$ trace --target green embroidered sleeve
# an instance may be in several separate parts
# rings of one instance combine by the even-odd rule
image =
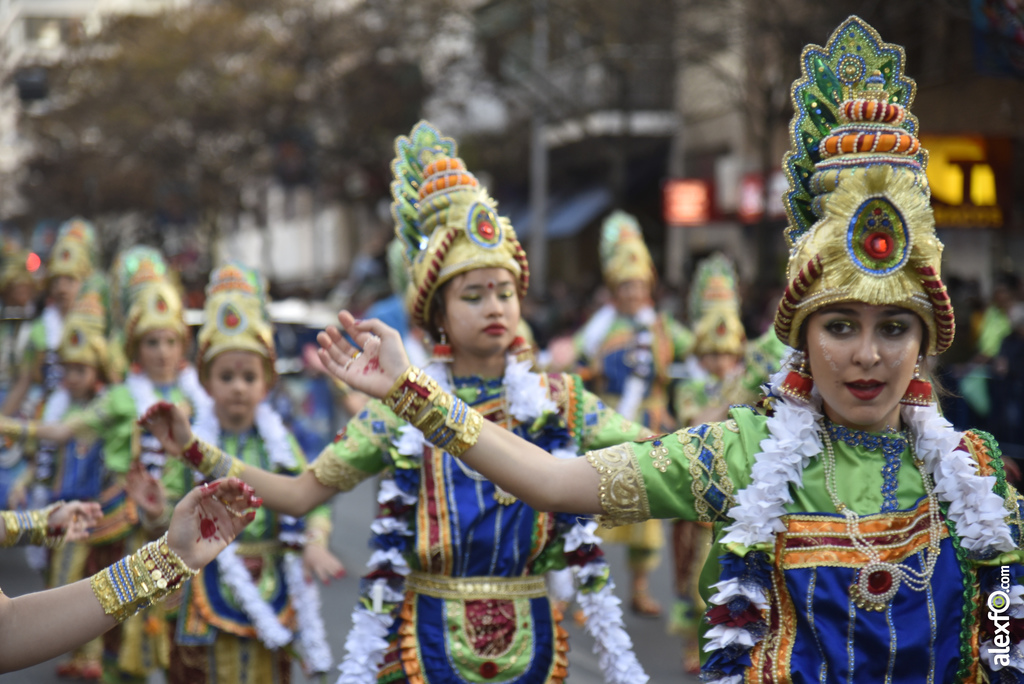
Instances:
[[[649,518],[679,518],[704,522],[724,521],[727,510],[735,503],[734,494],[748,483],[750,468],[760,440],[765,437],[764,418],[744,407],[730,411],[730,419],[723,422],[700,425],[646,440],[630,442],[588,453],[587,458],[601,476],[600,494],[604,517],[602,523],[612,526],[643,521]]]
[[[94,400],[74,419],[74,428],[76,436],[87,441],[97,438],[103,439],[105,465],[109,470],[120,473],[127,473],[132,457],[131,451],[132,433],[136,419],[135,403],[126,385],[116,385]]]
[[[36,318],[31,324],[29,335],[21,360],[21,369],[30,373],[34,383],[39,383],[42,379],[39,375],[40,368],[46,347],[46,333],[42,318]]]
[[[338,434],[332,444],[328,445],[309,467],[321,483],[344,492],[352,489],[362,481],[382,471],[389,465],[387,455],[394,452],[393,443],[401,426],[405,424],[379,401],[370,401],[358,416],[349,422]]]
[[[682,360],[692,352],[695,340],[693,333],[687,328],[672,317],[665,313],[663,318],[667,330],[672,340],[673,352],[673,360]]]

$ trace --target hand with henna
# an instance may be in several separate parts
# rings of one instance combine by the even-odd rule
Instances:
[[[237,478],[227,478],[193,488],[174,508],[168,531],[168,545],[190,568],[200,569],[216,557],[255,517],[255,510],[262,505],[262,500],[254,495],[253,489]]]
[[[91,529],[102,517],[102,511],[100,505],[94,502],[84,502],[75,500],[61,505],[51,512],[48,518],[49,528],[55,533],[63,532],[65,542],[71,542],[81,541],[87,538]]]
[[[318,334],[317,339],[320,345],[319,356],[325,368],[331,375],[358,390],[378,399],[383,398],[410,364],[398,332],[376,319],[358,321],[347,311],[342,310],[338,315],[339,322],[358,347],[350,343],[337,328],[330,327]]]
[[[178,405],[162,401],[154,404],[139,418],[138,423],[160,441],[161,445],[166,453],[173,456],[181,456],[187,446],[192,439],[192,433],[188,417]]]
[[[162,483],[151,475],[143,463],[136,459],[131,465],[127,475],[126,490],[128,495],[150,520],[158,520],[163,516],[167,502],[166,493]]]

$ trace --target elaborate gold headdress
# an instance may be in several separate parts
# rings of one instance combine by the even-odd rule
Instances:
[[[27,283],[35,289],[39,287],[40,283],[38,271],[39,259],[31,251],[18,248],[3,251],[3,266],[0,270],[0,293],[16,283]],[[30,259],[35,259],[36,271],[30,270]]]
[[[150,247],[137,246],[122,252],[115,261],[114,270],[112,299],[120,310],[124,334],[125,351],[128,359],[134,360],[139,339],[148,332],[161,329],[168,329],[179,333],[184,341],[188,333],[184,318],[184,308],[179,288],[172,282],[170,271],[161,253]]]
[[[274,365],[276,357],[272,326],[266,317],[265,304],[266,290],[265,283],[258,272],[236,263],[230,263],[213,271],[207,289],[207,298],[205,306],[205,321],[198,334],[198,353],[197,360],[200,377],[205,379],[210,364],[218,354],[228,351],[251,351],[261,356],[266,362],[268,385],[273,383],[275,376]]]
[[[746,335],[740,316],[740,304],[737,289],[736,274],[732,263],[722,254],[717,252],[702,261],[697,267],[690,295],[690,315],[693,322],[695,336],[694,353],[698,355],[719,353],[743,355],[746,342]]]
[[[429,123],[421,120],[413,129],[409,137],[399,136],[395,143],[396,156],[391,166],[394,179],[391,185],[393,201],[391,208],[397,235],[403,242],[412,273],[412,283],[407,304],[413,323],[433,330],[431,305],[434,295],[443,284],[457,275],[480,268],[500,267],[509,270],[515,276],[519,297],[525,296],[530,278],[526,256],[508,219],[497,214],[497,205],[457,156],[457,145],[453,139],[444,137]]]
[[[923,169],[928,159],[917,138],[918,121],[908,112],[916,91],[916,83],[904,75],[905,53],[900,46],[884,43],[874,29],[857,17],[850,17],[834,32],[824,48],[809,44],[801,54],[802,77],[794,84],[791,94],[795,111],[790,128],[792,148],[783,161],[791,189],[784,197],[789,224],[785,234],[790,247],[789,282],[776,314],[775,325],[779,339],[797,348],[802,324],[811,312],[836,301],[855,301],[908,308],[920,316],[928,329],[928,353],[937,354],[949,347],[954,333],[953,311],[940,275],[941,244],[935,234],[928,182]]]
[[[61,361],[68,363],[79,363],[97,368],[104,382],[118,382],[122,378],[124,369],[122,357],[115,352],[107,337],[109,321],[104,283],[101,278],[92,278],[86,283],[65,319],[61,342],[58,351]]]
[[[95,266],[97,243],[95,229],[91,223],[80,218],[74,218],[64,223],[59,230],[48,260],[47,277],[68,276],[84,281],[92,272]]]
[[[649,251],[644,241],[639,223],[635,217],[625,212],[616,210],[605,219],[602,225],[601,238],[599,250],[604,278],[609,287],[613,289],[622,283],[631,280],[641,280],[653,286],[656,279],[656,271]]]
[[[834,301],[859,301],[874,305],[891,304],[909,309],[922,317],[928,330],[928,352],[942,353],[953,339],[953,310],[939,273],[943,245],[936,237],[925,167],[929,157],[916,136],[919,121],[908,112],[917,86],[902,73],[905,57],[902,47],[882,42],[880,35],[856,16],[849,17],[823,47],[807,45],[801,59],[803,77],[793,85],[794,116],[790,131],[793,147],[783,161],[791,189],[783,199],[790,224],[784,233],[790,246],[790,279],[775,316],[775,331],[783,342],[798,347],[801,325],[811,312]]]

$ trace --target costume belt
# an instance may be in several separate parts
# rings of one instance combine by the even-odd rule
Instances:
[[[442,599],[458,600],[511,599],[522,598],[537,598],[547,596],[547,588],[543,576],[513,577],[450,577],[413,571],[406,579],[406,589],[415,593]]]

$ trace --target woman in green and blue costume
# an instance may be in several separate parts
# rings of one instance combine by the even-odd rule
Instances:
[[[938,412],[926,373],[926,357],[946,350],[954,334],[953,312],[939,273],[942,246],[935,235],[915,117],[908,113],[916,85],[904,75],[904,53],[855,16],[840,25],[825,47],[807,46],[802,56],[802,77],[794,86],[793,150],[787,157],[790,258],[788,287],[776,313],[776,333],[798,353],[768,384],[762,410],[732,409],[727,420],[590,452],[585,460],[560,461],[480,419],[407,362],[396,334],[373,321],[357,322],[345,311],[338,317],[363,353],[330,328],[319,337],[327,370],[391,407],[414,425],[444,423],[463,463],[538,508],[600,513],[613,523],[676,517],[713,522],[716,542],[702,576],[702,594],[709,605],[703,627],[703,679],[716,682],[896,681],[974,682],[1024,680],[1021,538],[1022,499],[1005,481],[998,446],[985,432],[957,432]]]

